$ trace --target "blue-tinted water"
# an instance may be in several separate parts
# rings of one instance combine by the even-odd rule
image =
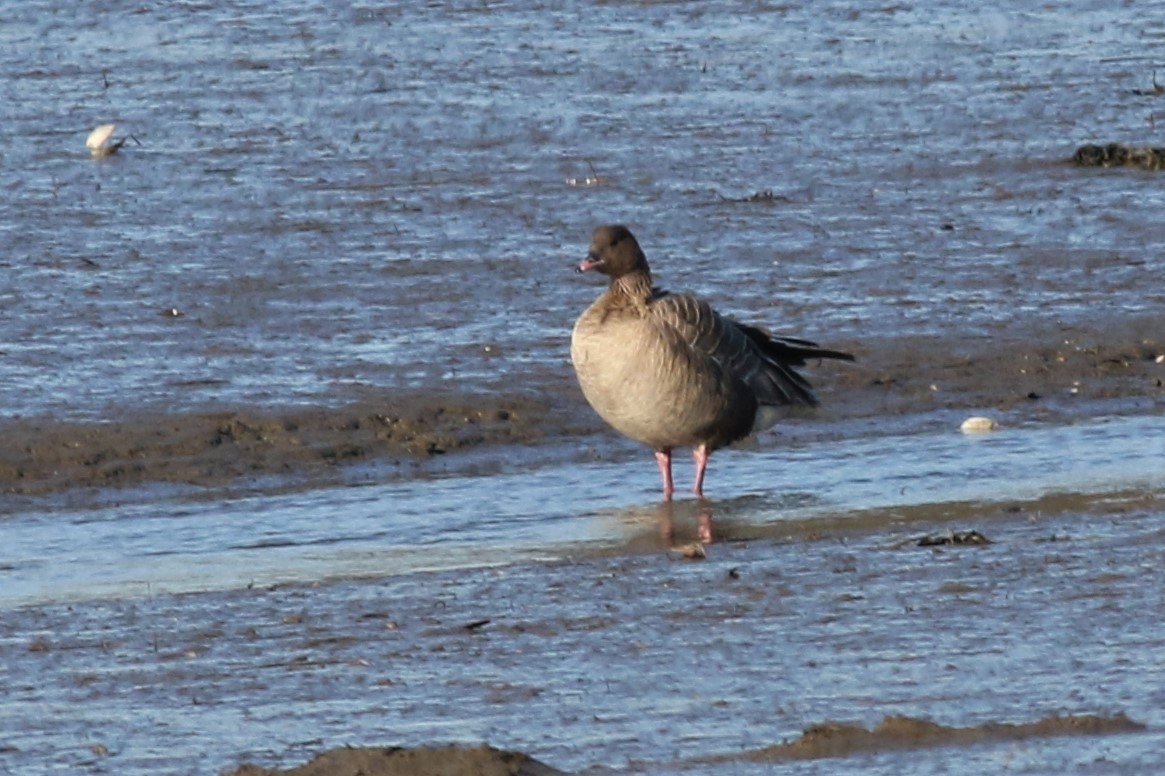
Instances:
[[[625,221],[638,233],[662,285],[707,293],[733,314],[832,343],[922,335],[957,342],[1154,313],[1161,305],[1163,178],[1145,171],[1076,169],[1066,161],[1081,142],[1153,143],[1163,98],[1151,89],[1165,29],[1141,6],[1027,3],[1003,11],[958,4],[623,2],[365,4],[220,2],[165,4],[32,0],[0,11],[0,274],[0,410],[5,416],[112,419],[137,410],[326,405],[391,396],[397,387],[536,392],[567,375],[567,332],[597,289],[568,273],[598,222]],[[930,429],[717,453],[708,485],[720,544],[704,566],[665,559],[653,463],[611,440],[612,457],[588,463],[388,483],[373,470],[351,487],[205,501],[153,490],[108,496],[92,509],[4,505],[0,531],[0,765],[13,772],[217,772],[242,751],[287,766],[328,745],[490,739],[574,770],[597,766],[667,771],[675,759],[766,746],[825,719],[873,721],[887,713],[921,714],[954,725],[1124,711],[1152,726],[1144,736],[1083,738],[924,756],[897,753],[829,762],[831,772],[1146,773],[1160,768],[1160,520],[1162,422],[1158,417],[1100,417],[1069,426],[1020,425],[978,438]],[[960,529],[985,522],[998,544],[972,554],[891,551],[918,530]],[[116,157],[92,159],[83,144],[91,128],[112,120],[129,140]],[[466,642],[459,627],[483,615],[508,624],[508,635]],[[698,507],[685,500],[673,509],[677,536],[690,536]],[[757,583],[744,593],[720,584],[738,566]],[[399,635],[360,613],[400,619]],[[320,618],[294,631],[300,609]]]
[[[210,502],[166,501],[9,516],[5,521],[0,606],[107,597],[132,597],[377,574],[405,574],[421,570],[505,564],[529,558],[560,558],[601,547],[623,547],[638,536],[654,534],[659,517],[657,476],[649,454],[634,459],[541,467],[528,472],[380,484]],[[1079,497],[1082,506],[1107,495],[1154,494],[1165,484],[1165,421],[1158,417],[1101,419],[1073,426],[1016,428],[973,436],[956,432],[883,437],[782,449],[719,452],[713,461],[709,503],[714,525],[723,524],[731,535],[779,535],[788,521],[861,519],[869,512],[932,506],[936,517],[956,505],[972,515],[1057,494]],[[681,502],[676,520],[690,535],[697,504]],[[691,477],[686,464],[677,463],[677,481],[682,489]]]

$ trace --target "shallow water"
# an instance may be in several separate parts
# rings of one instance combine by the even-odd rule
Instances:
[[[598,222],[625,221],[637,232],[664,286],[705,292],[729,312],[828,343],[922,335],[961,344],[1063,324],[1093,330],[1161,309],[1162,174],[1073,168],[1068,158],[1081,142],[1151,143],[1165,97],[1151,93],[1164,26],[1098,2],[1024,3],[1006,12],[957,4],[575,3],[344,4],[229,1],[156,6],[35,0],[8,8],[0,28],[0,92],[9,139],[0,149],[0,410],[7,416],[114,419],[130,411],[390,402],[395,387],[539,393],[562,383],[570,323],[598,289],[569,271]],[[107,494],[91,509],[0,503],[0,766],[15,772],[214,773],[242,753],[288,765],[327,745],[489,739],[569,769],[693,770],[688,759],[767,746],[828,718],[871,723],[891,712],[923,715],[949,725],[1032,720],[1055,713],[1126,713],[1151,727],[1143,734],[865,756],[828,764],[834,773],[1150,772],[1162,766],[1160,595],[1162,418],[1098,417],[1071,425],[1021,424],[975,438],[956,433],[959,417],[889,423],[884,429],[716,454],[708,486],[717,537],[707,563],[682,563],[663,551],[660,517],[672,517],[678,542],[692,538],[699,508],[689,500],[661,512],[651,457],[609,438],[599,461],[390,482],[371,465],[346,488],[206,501],[161,489]],[[990,547],[922,551],[910,539],[974,526],[998,540]],[[90,129],[109,120],[134,137],[115,157],[91,159],[83,145]],[[717,772],[761,773],[772,766],[734,762]]]
[[[1150,727],[1147,732],[866,754],[788,768],[836,773],[977,773],[1013,769],[1028,773],[1145,773],[1160,769],[1165,719],[1160,673],[1161,545],[1161,503],[1112,494],[1107,505],[1084,499],[1042,515],[1037,500],[1016,510],[964,509],[957,522],[942,521],[943,504],[909,522],[889,515],[853,530],[835,524],[714,544],[704,562],[683,562],[661,551],[623,549],[597,558],[578,546],[565,561],[352,579],[179,595],[161,594],[6,609],[0,627],[8,701],[0,705],[7,763],[15,772],[82,771],[215,773],[242,758],[268,763],[296,764],[320,749],[356,742],[409,744],[481,740],[529,752],[561,768],[659,773],[707,771],[690,758],[743,753],[793,737],[807,726],[834,719],[871,725],[889,713],[918,716],[951,726],[1030,721],[1063,714],[1126,714]],[[921,548],[914,544],[919,533],[964,526],[969,520],[996,542],[983,547]],[[770,773],[773,763],[718,762],[716,772]]]
[[[656,532],[661,516],[654,462],[644,452],[633,459],[541,467],[530,471],[484,476],[457,476],[223,501],[164,500],[75,511],[17,513],[5,519],[5,541],[0,550],[0,606],[227,589],[371,574],[405,574],[425,570],[498,565],[534,558],[562,558],[601,547],[622,548]],[[724,450],[715,457],[709,490],[732,495],[705,503],[713,521],[732,537],[780,535],[785,524],[844,524],[849,519],[930,509],[936,518],[952,508],[974,516],[1058,494],[1077,499],[1080,507],[1107,495],[1154,494],[1165,484],[1165,417],[1118,417],[1061,427],[1039,426],[968,435],[953,431],[747,451]],[[698,504],[692,500],[675,506],[677,532],[691,534]]]

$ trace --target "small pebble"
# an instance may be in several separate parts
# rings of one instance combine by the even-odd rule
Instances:
[[[981,416],[974,416],[968,418],[961,424],[960,429],[963,433],[977,433],[991,431],[998,428],[998,423],[994,420],[990,418]]]

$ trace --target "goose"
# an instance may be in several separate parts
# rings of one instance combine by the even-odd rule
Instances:
[[[691,295],[671,293],[653,286],[648,260],[631,231],[624,225],[602,225],[594,230],[586,258],[575,268],[578,273],[594,271],[609,277],[609,286],[578,318],[571,336],[571,360],[585,399],[604,421],[623,435],[653,448],[663,482],[663,497],[666,502],[673,496],[672,449],[691,447],[695,463],[694,495],[702,499],[707,463],[712,452],[773,425],[786,407],[817,405],[809,382],[794,370],[810,359],[854,360],[851,354],[823,348],[805,339],[772,335],[762,329],[725,318],[704,301]]]

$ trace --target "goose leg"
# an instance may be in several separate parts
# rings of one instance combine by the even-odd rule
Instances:
[[[655,451],[655,457],[660,470],[663,482],[663,495],[665,501],[671,500],[674,490],[671,465],[671,448],[663,448]]]
[[[703,484],[708,460],[710,456],[710,452],[706,444],[701,444],[693,449],[693,456],[696,466],[695,477],[694,492],[697,497],[703,498]]]

